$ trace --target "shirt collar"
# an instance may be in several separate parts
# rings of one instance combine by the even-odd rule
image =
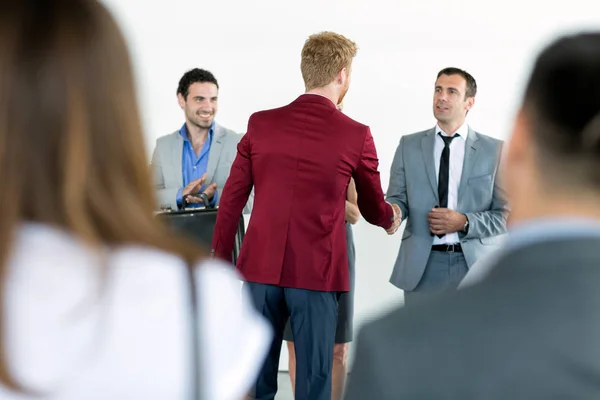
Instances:
[[[462,139],[466,141],[468,135],[469,129],[468,125],[465,121],[456,131],[450,134],[447,133],[442,130],[436,122],[435,129],[436,136],[440,133],[445,136],[451,136],[449,135],[459,134]]]
[[[513,249],[519,248],[526,245],[554,239],[567,239],[571,237],[589,236],[590,237],[600,237],[600,221],[576,216],[566,216],[561,216],[543,217],[514,224],[508,229],[507,241],[506,244],[508,248]]]
[[[327,96],[317,93],[309,92],[303,93],[306,95],[315,95],[323,97],[329,99]]]
[[[185,141],[189,142],[188,135],[187,127],[185,123],[184,123],[179,132],[184,141]],[[215,122],[213,119],[213,121],[210,128],[209,129],[208,136],[209,144],[210,142],[211,144],[215,126]]]

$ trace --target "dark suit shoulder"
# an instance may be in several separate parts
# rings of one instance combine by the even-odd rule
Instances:
[[[596,283],[600,281],[600,255],[597,251],[600,241],[577,238],[569,241],[557,241],[524,247],[501,257],[489,277],[481,283],[452,293],[429,298],[420,303],[397,309],[369,324],[358,335],[358,347],[362,337],[379,357],[376,374],[386,377],[385,384],[393,386],[396,398],[483,398],[488,399],[569,397],[573,390],[584,390],[579,398],[596,398],[598,394],[593,391],[600,373],[600,365],[597,361],[600,356],[600,319],[596,318],[600,298]],[[572,375],[564,372],[573,368],[583,373]]]
[[[456,336],[447,329],[453,327],[438,318],[441,314],[433,307],[420,305],[399,308],[363,326],[359,331],[356,342],[356,356],[349,385],[349,398],[352,400],[365,398],[374,391],[380,391],[385,387],[385,393],[377,393],[380,400],[388,400],[406,398],[456,398],[445,393],[444,382],[442,378],[446,371],[454,367],[447,363],[448,359],[443,341],[443,337],[450,338]],[[362,375],[355,378],[354,372]],[[453,347],[461,343],[452,343]]]
[[[378,358],[377,363],[371,366],[381,385],[387,385],[391,394],[384,399],[409,398],[490,398],[473,396],[470,385],[479,378],[477,370],[499,360],[483,360],[490,343],[494,343],[498,335],[489,327],[499,325],[483,317],[485,312],[493,312],[478,304],[475,299],[481,300],[481,296],[476,296],[466,291],[447,296],[433,297],[420,303],[399,308],[364,326],[358,334],[357,347],[367,346]],[[357,356],[356,363],[361,362]],[[353,370],[360,367],[355,365]]]

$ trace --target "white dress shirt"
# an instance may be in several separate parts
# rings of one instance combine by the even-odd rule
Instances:
[[[453,210],[457,210],[458,200],[458,190],[462,175],[465,151],[466,141],[468,134],[468,126],[465,122],[456,132],[449,134],[445,132],[436,124],[435,130],[436,134],[434,148],[434,156],[436,177],[439,181],[440,158],[445,145],[443,140],[438,133],[440,133],[445,136],[452,136],[459,133],[460,136],[453,139],[450,145],[449,182],[448,195],[448,203],[447,208]],[[433,244],[450,244],[459,243],[459,237],[457,232],[448,234],[440,238],[434,235]]]
[[[214,260],[205,260],[196,271],[199,305],[200,354],[194,354],[191,345],[191,306],[189,302],[188,275],[185,264],[177,256],[152,248],[132,245],[113,248],[103,252],[91,248],[68,233],[45,225],[27,224],[15,235],[2,293],[5,309],[3,324],[7,363],[17,381],[48,400],[132,400],[186,400],[190,398],[192,386],[192,356],[200,357],[201,370],[200,384],[207,400],[241,400],[253,385],[270,345],[271,329],[251,305],[250,297],[232,267]],[[0,400],[38,399],[36,394],[16,394],[0,384]]]

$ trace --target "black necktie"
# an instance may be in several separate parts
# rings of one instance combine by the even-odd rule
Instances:
[[[438,182],[439,208],[447,208],[448,204],[449,173],[450,155],[450,145],[451,141],[459,135],[457,134],[451,137],[442,135],[441,133],[438,133],[444,142],[444,148],[441,155],[439,171]],[[436,235],[440,238],[444,236],[443,234]]]

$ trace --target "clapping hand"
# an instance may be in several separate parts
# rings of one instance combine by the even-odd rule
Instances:
[[[200,195],[200,192],[207,179],[208,174],[204,174],[202,177],[191,182],[184,188],[182,192],[182,196],[185,196],[185,203],[190,204],[195,204],[202,203],[203,201]],[[205,188],[202,193],[206,194],[209,201],[214,197],[217,187],[216,183],[212,183]]]
[[[215,194],[217,187],[216,183],[211,183],[213,184],[208,185],[204,191],[201,192],[206,195],[208,200],[211,201],[213,198]],[[203,203],[203,201],[199,194],[195,194],[197,195],[191,195],[186,198],[186,202],[190,204],[194,204]],[[207,206],[206,203],[205,206]]]

